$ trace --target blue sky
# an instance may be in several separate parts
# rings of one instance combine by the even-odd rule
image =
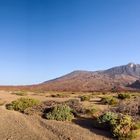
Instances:
[[[3,85],[31,84],[38,83],[57,77],[75,70],[97,70],[106,69],[118,65],[126,64],[130,62],[140,63],[140,1],[136,0],[0,0],[0,84]]]

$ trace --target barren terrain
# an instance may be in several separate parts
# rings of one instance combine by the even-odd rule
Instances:
[[[71,122],[63,122],[48,120],[44,119],[39,116],[35,115],[27,115],[20,113],[16,111],[7,110],[5,107],[5,104],[10,102],[18,98],[20,98],[20,96],[11,94],[10,92],[1,91],[0,94],[0,102],[4,101],[6,103],[0,106],[0,139],[3,140],[109,140],[108,136],[109,136],[108,132],[101,131],[92,128],[92,124],[90,124],[90,120],[88,123],[86,120],[82,120]],[[30,97],[37,98],[42,101],[49,100],[54,100],[54,98],[50,97],[43,96],[42,94],[38,95],[33,93],[31,93],[26,96]],[[59,101],[68,100],[68,98],[55,98],[55,100]],[[76,122],[78,123],[73,123]]]

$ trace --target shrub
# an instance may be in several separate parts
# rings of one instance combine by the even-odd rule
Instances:
[[[86,95],[82,95],[84,96],[80,96],[81,101],[90,101],[90,96]]]
[[[97,118],[97,124],[96,124],[99,128],[103,129],[107,130],[106,129],[110,130],[111,129],[110,122],[111,120],[116,119],[117,119],[117,114],[112,112],[106,112],[106,113],[102,115]]]
[[[94,106],[95,107],[93,107],[86,109],[86,113],[93,116],[94,114],[95,116],[99,114],[95,114],[99,112],[99,109],[98,108]]]
[[[102,104],[115,105],[119,102],[118,101],[116,98],[112,97],[105,97],[101,98],[101,101],[100,101]]]
[[[38,105],[36,105],[32,107],[30,107],[24,110],[24,113],[28,115],[31,115],[36,114],[41,116],[44,117],[44,113],[45,114],[51,110],[55,105],[60,104],[60,103],[55,101],[49,100],[47,101],[42,102]]]
[[[134,99],[128,100],[121,100],[118,104],[116,108],[114,108],[114,111],[118,113],[121,113],[130,115],[134,117],[135,118],[139,117],[140,113],[140,99],[138,98]]]
[[[65,102],[64,103],[72,109],[72,113],[76,116],[80,116],[78,115],[82,113],[83,114],[85,114],[86,111],[84,107],[83,109],[83,106],[81,102],[79,101],[81,100],[75,99],[71,99]]]
[[[12,94],[20,96],[24,96],[28,95],[27,92],[19,91],[21,92],[14,92],[10,94]]]
[[[50,120],[65,121],[71,121],[73,118],[74,117],[71,111],[72,111],[70,107],[69,106],[60,104],[60,105],[55,106],[50,112],[45,114],[45,117]]]
[[[114,137],[122,138],[126,138],[130,137],[131,129],[133,124],[132,119],[132,117],[128,115],[119,115],[117,119],[113,119],[110,121],[112,133]]]
[[[106,112],[106,113],[102,115],[98,118],[98,122],[101,123],[110,123],[111,120],[116,119],[117,119],[118,115],[116,113],[110,112]]]
[[[140,121],[136,121],[138,122],[134,123],[132,129],[135,130],[140,129]]]
[[[94,118],[93,116],[93,125],[94,127],[102,130],[106,130],[110,131],[111,127],[110,124],[111,119],[116,118],[116,114],[112,112],[107,112]]]
[[[125,99],[130,99],[131,97],[131,95],[126,93],[119,93],[118,95],[118,99],[124,100]]]
[[[24,110],[30,107],[32,107],[39,104],[40,103],[39,100],[28,98],[22,98],[18,99],[14,101],[13,100],[11,104],[7,104],[6,107],[6,108],[10,110],[14,110],[22,112],[24,112]]]
[[[116,92],[118,92],[118,87],[115,86],[110,90],[115,93]]]
[[[70,96],[67,94],[54,94],[50,96],[52,97],[61,98],[66,98]]]
[[[97,120],[98,124],[95,125],[99,125],[100,128],[109,129],[113,136],[118,138],[119,139],[127,138],[129,139],[135,136],[132,130],[134,127],[135,122],[134,124],[132,117],[128,115],[119,114],[111,112],[106,112],[106,113],[100,116]],[[140,127],[138,126],[139,127],[135,127],[137,129]]]

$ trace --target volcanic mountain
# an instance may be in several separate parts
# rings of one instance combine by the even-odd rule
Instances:
[[[106,70],[98,71],[74,71],[68,74],[58,78],[35,85],[23,86],[13,87],[15,86],[9,87],[0,87],[0,89],[7,89],[11,90],[12,89],[17,90],[21,89],[23,90],[25,89],[30,90],[49,91],[108,91],[116,89],[119,90],[130,90],[135,89],[135,90],[139,89],[140,90],[138,82],[139,79],[140,81],[140,64],[129,63],[129,64],[121,66],[114,67]]]
[[[100,71],[75,71],[61,77],[48,81],[45,82],[38,85],[36,86],[39,88],[44,90],[59,91],[99,91],[110,90],[117,87],[119,89],[127,89],[129,85],[140,79],[140,64],[129,63],[129,64],[121,66],[111,68],[106,70]]]

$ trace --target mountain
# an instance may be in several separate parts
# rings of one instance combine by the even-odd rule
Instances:
[[[48,81],[45,82],[38,85],[38,88],[46,90],[65,91],[99,91],[110,90],[116,87],[119,89],[126,89],[126,91],[128,87],[127,85],[131,84],[137,80],[140,79],[140,64],[129,63],[129,64],[121,66],[111,68],[106,70],[100,71],[75,71],[61,77]]]
[[[120,75],[131,76],[136,78],[140,78],[140,64],[128,63],[130,64],[125,65],[112,68],[105,71],[104,72],[109,75],[111,76]]]
[[[114,67],[106,70],[98,71],[74,71],[68,74],[58,78],[48,81],[42,83],[37,85],[22,86],[14,87],[16,86],[6,87],[0,87],[0,89],[5,89],[12,90],[10,89],[18,90],[16,89],[29,90],[49,91],[102,91],[119,90],[133,90],[140,89],[139,87],[140,83],[139,84],[135,81],[140,80],[140,64],[129,63],[129,64],[121,66]]]

